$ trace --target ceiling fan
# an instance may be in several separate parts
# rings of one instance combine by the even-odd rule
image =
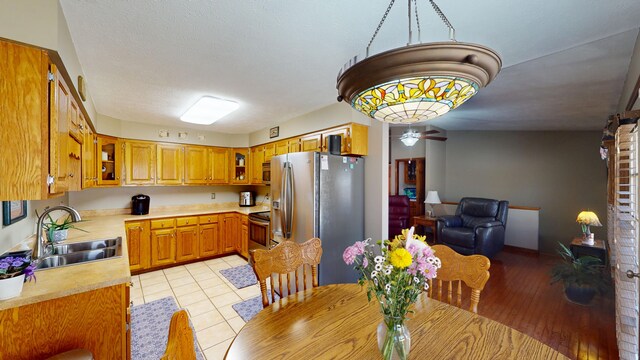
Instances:
[[[441,132],[437,130],[430,130],[419,132],[411,129],[404,133],[400,136],[396,136],[402,141],[404,145],[409,146],[413,146],[419,139],[442,141],[446,141],[448,138],[441,136],[431,136],[431,134],[436,134]]]

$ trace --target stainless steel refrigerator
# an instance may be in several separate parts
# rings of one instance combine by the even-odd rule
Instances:
[[[364,240],[364,158],[333,155],[327,153],[309,152],[301,152],[276,156],[271,159],[271,197],[272,201],[271,220],[271,228],[275,239],[288,239],[301,243],[316,236],[321,239],[323,252],[319,269],[319,285],[356,282],[357,274],[353,267],[345,264],[342,258],[343,250],[355,242]]]

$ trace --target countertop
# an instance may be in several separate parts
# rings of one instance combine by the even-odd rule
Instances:
[[[10,299],[0,301],[0,310],[26,305],[129,282],[131,281],[126,240],[125,221],[219,213],[234,212],[245,214],[269,210],[268,206],[241,207],[237,205],[197,206],[190,207],[182,206],[175,208],[151,209],[149,215],[136,215],[124,214],[106,215],[107,211],[81,211],[84,221],[77,226],[88,233],[73,229],[69,230],[69,238],[62,243],[69,243],[117,237],[122,237],[122,257],[76,265],[37,271],[36,276],[36,281],[26,282],[20,296]]]

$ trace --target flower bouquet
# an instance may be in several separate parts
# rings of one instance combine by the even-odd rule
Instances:
[[[405,229],[395,239],[378,241],[376,245],[370,243],[370,239],[357,242],[353,245],[346,248],[343,254],[343,259],[347,265],[355,264],[354,269],[360,273],[359,284],[363,285],[367,284],[367,295],[370,302],[374,294],[379,303],[385,321],[378,326],[378,343],[384,360],[395,358],[406,359],[410,348],[410,336],[405,325],[405,321],[412,305],[423,291],[428,289],[428,280],[436,277],[437,270],[441,265],[440,260],[434,256],[434,252],[427,244],[424,236],[415,235],[413,226],[411,229]]]
[[[31,261],[29,256],[24,257],[18,256],[7,256],[9,257],[0,258],[0,300],[11,298],[17,296],[21,293],[23,283],[27,280],[35,279],[35,264]]]

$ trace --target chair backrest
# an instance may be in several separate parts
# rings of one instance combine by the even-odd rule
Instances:
[[[301,290],[307,290],[307,267],[311,267],[311,280],[313,288],[318,286],[317,267],[320,262],[322,254],[321,240],[318,238],[313,238],[303,243],[299,244],[294,241],[289,240],[285,240],[275,247],[269,250],[255,249],[250,252],[251,263],[259,281],[262,297],[263,308],[269,306],[269,299],[266,284],[267,277],[270,279],[271,296],[271,302],[275,301],[275,290],[274,274],[277,274],[277,278],[278,288],[281,296],[285,296],[283,285],[283,278],[286,274],[286,296]],[[291,281],[291,272],[295,273],[295,283]]]
[[[482,255],[473,255],[465,256],[457,253],[446,245],[432,245],[436,257],[440,259],[442,266],[437,272],[437,277],[433,280],[429,280],[429,285],[428,296],[438,300],[443,301],[442,295],[443,289],[446,285],[447,292],[445,301],[450,304],[454,304],[453,289],[454,282],[456,286],[456,292],[455,305],[462,308],[462,281],[470,290],[470,311],[477,313],[477,308],[480,298],[480,294],[489,278],[490,259]]]
[[[178,310],[173,315],[171,319],[166,350],[160,360],[192,360],[196,359],[196,355],[194,345],[194,341],[193,332],[189,324],[189,319],[186,310]]]
[[[492,199],[466,197],[461,199],[456,210],[456,214],[462,218],[464,228],[465,227],[473,227],[476,225],[488,222],[499,221],[506,227],[508,208],[508,201],[500,201]]]
[[[389,214],[390,218],[396,218],[400,216],[404,216],[409,217],[410,215],[410,200],[408,196],[404,195],[389,195]]]

